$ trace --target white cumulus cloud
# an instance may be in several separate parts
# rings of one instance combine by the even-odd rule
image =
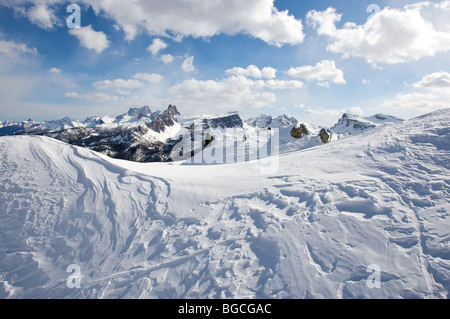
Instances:
[[[277,70],[271,67],[264,67],[261,71],[257,66],[253,65],[249,65],[247,68],[237,67],[232,68],[225,71],[226,74],[231,75],[250,77],[259,79],[260,78],[272,79],[276,78],[276,76]]]
[[[92,26],[88,26],[79,28],[74,28],[69,30],[69,33],[74,36],[79,40],[81,46],[86,47],[86,48],[94,51],[99,54],[109,47],[110,43],[105,33],[101,31],[97,31],[93,30]]]
[[[337,28],[336,23],[341,21],[342,14],[337,13],[336,9],[330,7],[324,11],[311,10],[307,15],[307,21],[316,28],[318,34],[328,36],[330,40],[327,49],[332,52],[339,53],[346,57],[363,57],[369,64],[386,63],[391,64],[402,63],[419,60],[424,57],[434,56],[438,53],[450,51],[450,32],[436,29],[431,21],[424,18],[421,12],[423,5],[410,5],[400,9],[394,9],[387,7],[370,17],[365,24],[361,25],[349,22],[345,23],[342,28]],[[435,6],[436,11],[446,7]]]
[[[58,68],[54,67],[50,69],[49,70],[48,72],[52,74],[61,74],[62,72],[62,70]]]
[[[145,81],[149,83],[158,83],[162,81],[163,77],[162,75],[154,73],[138,73],[133,76],[134,79],[141,80]]]
[[[319,62],[314,66],[310,66],[292,67],[288,70],[287,74],[292,77],[296,78],[300,78],[304,79],[308,81],[317,81],[320,86],[328,87],[330,82],[337,84],[346,84],[343,71],[336,67],[335,61],[329,60],[326,60]]]
[[[296,80],[269,80],[265,81],[265,87],[266,87],[273,90],[277,90],[296,89],[304,87],[304,83],[300,81]]]
[[[219,111],[224,111],[232,109],[236,110],[249,109],[254,109],[273,106],[277,99],[275,91],[282,90],[298,89],[303,87],[303,82],[296,80],[287,80],[255,78],[256,73],[246,73],[249,76],[235,75],[234,72],[224,72],[227,76],[219,80],[204,80],[190,79],[176,85],[169,89],[169,93],[173,95],[170,100],[178,103],[178,102],[189,108],[204,112],[209,112],[212,106]],[[252,74],[253,78],[249,77]]]
[[[132,41],[142,30],[153,36],[168,37],[179,40],[185,37],[204,38],[212,37],[221,34],[233,35],[244,34],[260,39],[271,45],[279,46],[286,45],[296,45],[302,43],[304,39],[303,26],[302,20],[297,18],[287,10],[279,11],[274,4],[274,0],[248,0],[244,1],[236,0],[168,0],[164,1],[150,0],[119,1],[103,0],[81,0],[77,3],[92,7],[96,15],[102,15],[114,21],[114,28],[124,30],[126,40]],[[67,4],[66,0],[1,0],[1,4],[12,8],[17,12],[22,12],[31,22],[48,29],[59,23],[52,8],[58,4]]]
[[[419,115],[439,109],[448,108],[450,107],[450,74],[446,72],[442,71],[424,76],[421,80],[412,85],[412,90],[409,92],[400,93],[382,102],[379,108],[380,109],[401,114],[401,113],[413,116]]]
[[[441,89],[443,88],[450,89],[450,75],[448,72],[440,71],[442,72],[437,72],[430,74],[426,76],[420,81],[414,84],[413,86],[419,88],[434,88]]]
[[[194,57],[192,56],[190,56],[186,58],[185,59],[183,62],[181,67],[184,72],[191,72],[195,70],[195,68],[193,64]]]
[[[0,0],[0,5],[4,6],[9,7],[14,10],[15,14],[18,16],[25,17],[32,23],[43,29],[50,30],[56,25],[61,25],[61,20],[63,19],[58,19],[52,6],[60,2],[59,0]]]
[[[234,35],[239,33],[246,34],[264,41],[270,44],[279,46],[286,44],[295,45],[303,42],[304,37],[302,21],[296,18],[287,11],[279,11],[274,5],[274,0],[248,0],[244,1],[234,0],[197,0],[183,1],[177,0],[155,1],[144,0],[126,1],[117,1],[113,3],[109,0],[83,0],[83,2],[91,5],[96,14],[103,14],[114,20],[126,34],[127,40],[133,40],[140,30],[144,30],[153,35],[166,37],[170,36],[177,38],[191,36],[197,38],[210,37],[220,34]]]
[[[42,5],[36,5],[31,7],[26,13],[30,21],[31,22],[35,24],[44,29],[52,29],[55,24],[57,24],[57,19],[53,10],[48,7],[44,4],[40,4]]]
[[[164,54],[166,55],[161,55],[161,60],[166,64],[170,63],[174,61],[175,57],[170,54]]]
[[[157,55],[159,52],[160,51],[166,48],[167,48],[168,45],[162,40],[158,38],[154,38],[152,42],[147,49],[147,51],[151,52],[153,55]]]
[[[122,79],[120,78],[112,80],[104,80],[95,82],[91,85],[94,87],[103,90],[113,90],[117,93],[121,95],[131,95],[132,90],[141,89],[145,87],[145,83],[149,83],[154,84],[161,82],[164,76],[154,73],[136,73],[132,78],[128,79]]]
[[[29,54],[36,55],[37,53],[37,49],[35,48],[31,48],[25,44],[21,43],[13,42],[15,41],[0,40],[0,55],[2,55],[10,58],[14,58],[23,54]],[[1,38],[1,33],[0,36]]]
[[[249,108],[258,108],[270,105],[276,101],[276,95],[272,92],[267,92],[261,89],[264,87],[263,81],[256,81],[240,76],[232,76],[221,80],[207,80],[203,81],[195,79],[187,80],[169,89],[169,93],[174,95],[170,100],[178,101],[187,107],[201,109],[206,112],[213,107],[222,110]]]
[[[447,92],[436,93],[438,92],[415,92],[409,93],[399,94],[392,98],[385,101],[381,104],[381,108],[386,110],[400,112],[407,112],[418,115],[426,112],[430,112],[439,109],[446,108],[450,107],[449,101],[450,97],[450,92],[446,91]]]

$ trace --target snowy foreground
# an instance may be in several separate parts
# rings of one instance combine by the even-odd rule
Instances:
[[[268,174],[263,161],[218,165],[182,165],[178,163],[152,163],[142,164],[112,159],[100,154],[44,137],[18,136],[0,138],[0,298],[449,298],[450,292],[450,110],[443,110],[415,119],[378,128],[329,143],[280,155],[278,166]]]

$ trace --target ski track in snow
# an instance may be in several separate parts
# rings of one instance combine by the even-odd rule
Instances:
[[[280,156],[280,168],[276,174],[262,175],[252,163],[227,165],[193,166],[154,163],[146,164],[127,163],[43,137],[0,137],[0,298],[448,298],[450,286],[450,155],[449,109],[402,123],[379,128],[321,146]],[[71,289],[66,285],[67,265],[77,264],[82,272],[81,287]],[[376,264],[380,267],[381,288],[369,288],[367,266]]]

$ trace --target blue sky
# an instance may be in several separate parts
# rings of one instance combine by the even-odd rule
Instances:
[[[67,116],[78,119],[96,115],[116,115],[126,112],[128,108],[148,105],[155,110],[165,109],[168,104],[176,104],[183,115],[214,114],[237,111],[245,118],[262,114],[289,114],[301,120],[330,126],[345,112],[366,115],[385,113],[408,118],[449,106],[450,92],[450,1],[375,1],[346,0],[336,1],[252,0],[245,1],[229,0],[108,1],[104,0],[63,1],[59,0],[0,0],[0,120],[55,119]],[[71,15],[65,9],[72,3],[80,6],[81,28],[69,28],[65,20]]]

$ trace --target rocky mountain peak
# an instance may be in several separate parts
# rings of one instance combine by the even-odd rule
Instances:
[[[394,123],[404,121],[393,116],[381,114],[377,114],[373,116],[366,117],[362,117],[357,115],[353,115],[348,113],[344,113],[337,123],[331,128],[331,131],[341,134],[357,134],[376,127],[381,125],[385,125],[390,123]]]
[[[180,114],[177,109],[177,107],[173,105],[169,105],[167,110],[161,113],[158,112],[156,116],[153,119],[151,126],[154,131],[158,133],[164,132],[167,126],[173,126],[177,120],[177,115],[181,115]]]
[[[279,116],[275,118],[269,115],[265,115],[263,114],[255,118],[251,118],[246,121],[247,124],[253,127],[264,128],[269,128],[267,127],[276,128],[283,128],[290,127],[297,124],[298,122],[295,118],[284,114]]]
[[[180,115],[179,111],[178,111],[176,106],[171,104],[168,107],[167,111],[165,111],[166,114],[172,116],[170,117],[175,117],[176,115]]]
[[[148,106],[143,106],[145,107],[137,108],[130,108],[128,112],[126,114],[131,117],[135,117],[139,119],[140,119],[144,117],[150,117],[152,113],[150,107]]]
[[[208,119],[207,122],[210,128],[233,128],[238,127],[242,128],[243,126],[243,122],[241,118],[238,113],[235,113],[216,118]]]

